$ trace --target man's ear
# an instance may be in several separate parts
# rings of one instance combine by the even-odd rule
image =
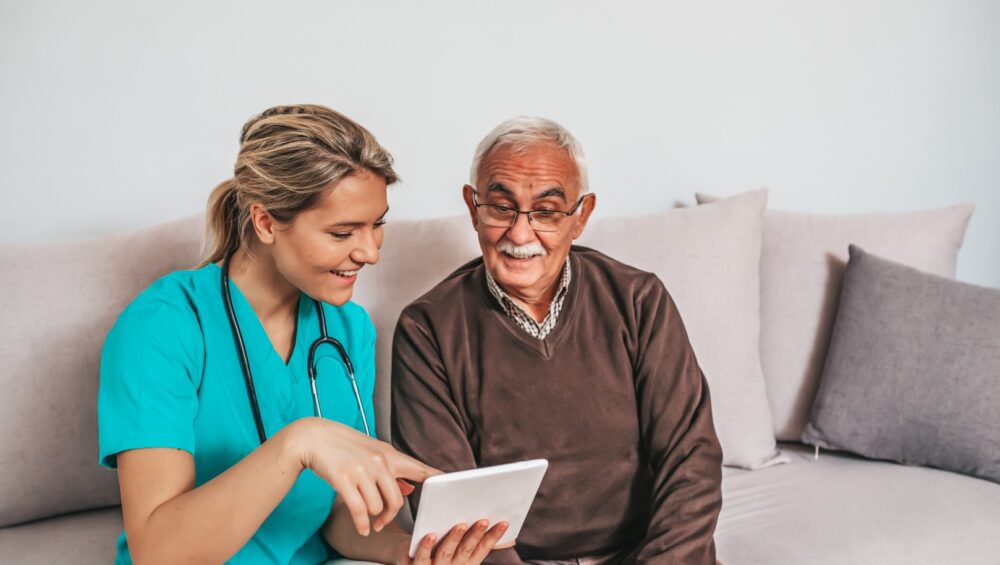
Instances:
[[[261,243],[265,245],[270,245],[274,243],[275,221],[269,212],[259,203],[255,203],[250,204],[249,212],[250,218],[257,236]]]
[[[473,194],[474,190],[471,185],[466,184],[463,188],[463,198],[469,211],[474,229],[478,229],[478,223],[479,221],[477,211],[473,201]]]
[[[573,240],[577,239],[582,234],[591,215],[596,205],[597,198],[595,194],[589,193],[584,195],[584,199],[581,204],[581,208],[579,216],[573,230]]]

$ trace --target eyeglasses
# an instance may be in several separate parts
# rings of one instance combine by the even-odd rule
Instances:
[[[567,211],[555,210],[520,210],[501,205],[485,204],[479,203],[476,189],[472,188],[473,202],[480,220],[489,227],[511,228],[515,223],[519,214],[524,214],[528,217],[529,225],[537,232],[551,232],[558,231],[562,223],[569,217],[575,214],[582,203],[586,195],[581,196],[571,210]]]

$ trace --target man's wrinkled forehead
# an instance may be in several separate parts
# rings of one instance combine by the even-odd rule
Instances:
[[[551,186],[545,188],[546,184],[541,183],[536,187],[532,187],[541,191],[532,195],[532,200],[540,200],[548,198],[557,198],[567,202],[570,200],[567,194],[567,190],[560,186]],[[487,184],[486,189],[486,194],[505,198],[516,199],[517,195],[514,190],[501,182],[494,181]]]
[[[529,189],[534,199],[554,197],[566,200],[579,191],[579,172],[568,150],[553,143],[527,146],[497,145],[489,151],[480,164],[477,183],[488,192],[513,196],[516,188]]]

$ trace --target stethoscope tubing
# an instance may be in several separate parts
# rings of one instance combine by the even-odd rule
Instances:
[[[231,254],[224,257],[221,280],[223,300],[237,352],[259,441],[262,445],[267,439],[256,393],[251,370],[243,336],[233,306],[228,273]],[[325,343],[331,345],[337,350],[346,369],[364,426],[366,435],[372,435],[349,355],[339,340],[328,336],[326,327],[325,316],[320,301],[313,299],[318,314],[321,337],[313,342],[309,349],[307,365],[314,408],[314,414],[318,417],[322,417],[316,384],[317,374],[315,363],[315,355],[318,348]]]

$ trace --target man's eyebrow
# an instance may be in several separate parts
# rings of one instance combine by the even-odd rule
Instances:
[[[501,183],[497,182],[489,184],[487,188],[487,193],[498,192],[502,192],[508,195],[513,196],[513,191],[508,188]]]
[[[565,192],[561,187],[552,187],[535,196],[532,200],[538,200],[551,197],[557,197],[565,201],[567,200]],[[495,182],[488,185],[487,192],[501,192],[508,196],[512,196],[515,193],[501,183]]]
[[[567,200],[566,195],[564,190],[558,187],[554,187],[546,190],[538,195],[534,197],[534,200],[538,200],[550,197],[558,197],[565,201]]]
[[[362,227],[369,225],[369,222],[359,221],[342,221],[327,226],[327,229],[345,228],[350,229],[354,229]],[[387,215],[389,208],[387,207],[385,211],[380,215],[379,220],[383,219]]]

